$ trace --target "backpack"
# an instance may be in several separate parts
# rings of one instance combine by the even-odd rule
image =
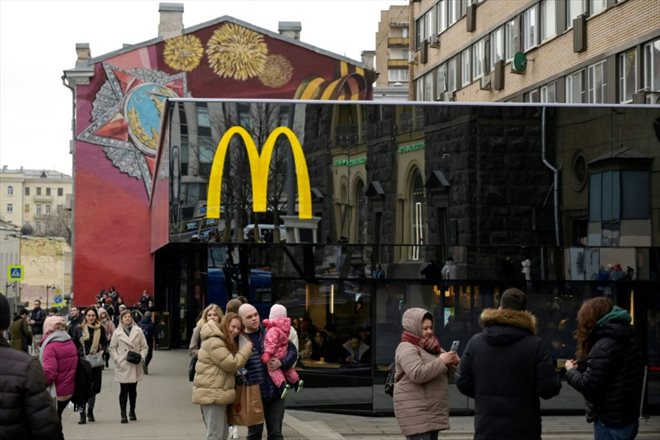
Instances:
[[[71,400],[75,407],[80,407],[85,404],[94,393],[93,374],[93,370],[90,362],[79,356],[75,376],[75,388]]]
[[[396,365],[393,361],[389,366],[387,375],[385,381],[384,389],[386,394],[393,397],[394,392],[394,388],[396,380]]]

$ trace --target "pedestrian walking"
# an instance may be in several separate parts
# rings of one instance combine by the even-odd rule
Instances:
[[[104,329],[101,325],[97,310],[93,307],[89,307],[83,314],[84,318],[81,324],[76,328],[73,339],[78,351],[78,356],[94,355],[107,349],[108,344]],[[102,385],[102,377],[103,363],[99,366],[93,367],[93,395],[89,398],[88,402],[80,407],[80,417],[79,424],[86,424],[87,421],[91,422],[95,422],[94,408],[97,394],[100,393]]]
[[[259,384],[268,438],[273,439],[282,439],[282,426],[285,409],[285,401],[281,399],[280,394],[268,374],[268,370],[291,368],[296,362],[298,355],[297,350],[293,343],[289,341],[287,355],[283,360],[273,358],[266,364],[262,363],[261,358],[264,352],[265,329],[261,326],[259,314],[255,307],[250,304],[242,304],[238,310],[244,326],[244,333],[249,339],[252,344],[252,352],[246,364],[248,381],[247,385]],[[248,426],[247,440],[253,440],[262,439],[264,423]],[[243,338],[240,338],[239,348],[248,341]]]
[[[252,344],[248,341],[239,349],[238,339],[243,327],[241,320],[236,313],[228,313],[220,323],[211,318],[202,328],[201,333],[202,344],[198,354],[198,358],[193,386],[192,402],[201,406],[202,413],[207,432],[205,440],[219,440],[228,438],[227,411],[227,406],[236,401],[235,380],[236,372],[245,365],[252,351]]]
[[[30,327],[27,322],[28,316],[28,311],[25,309],[21,309],[19,313],[14,318],[10,326],[9,332],[11,339],[11,347],[17,350],[20,350],[28,353],[31,342],[32,336]]]
[[[412,308],[405,311],[402,318],[403,333],[395,354],[396,373],[393,399],[395,416],[403,434],[410,440],[437,440],[439,431],[449,429],[448,381],[455,373],[459,358],[458,353],[442,351],[438,338],[434,335],[433,324],[433,316],[426,310],[419,308]]]
[[[0,293],[0,394],[2,398],[0,406],[0,440],[31,439],[54,439],[61,438],[62,433],[61,424],[47,388],[43,370],[38,359],[27,353],[11,348],[4,336],[4,331],[9,328],[11,315],[9,303],[6,297]]]
[[[459,392],[475,399],[475,439],[516,439],[539,440],[541,436],[540,398],[548,399],[557,395],[562,387],[548,350],[542,340],[536,336],[537,329],[536,318],[526,310],[527,302],[526,295],[518,289],[510,288],[503,292],[498,309],[484,309],[479,320],[484,330],[470,339],[460,361],[456,383]]]
[[[138,324],[142,331],[146,339],[148,348],[148,353],[143,363],[143,370],[145,374],[149,374],[148,367],[150,363],[153,356],[154,348],[158,342],[158,334],[156,326],[153,321],[152,316],[150,311],[145,311],[142,318]]]
[[[31,328],[32,338],[32,354],[35,355],[38,353],[39,348],[39,343],[42,337],[43,333],[43,324],[45,320],[46,316],[46,312],[41,308],[41,301],[37,299],[33,303],[33,308],[31,312],[29,317],[28,322]]]
[[[639,428],[640,405],[644,376],[644,366],[641,352],[636,339],[631,317],[628,311],[612,304],[611,300],[605,297],[596,297],[584,302],[577,314],[577,361],[573,359],[566,361],[566,381],[585,397],[587,405],[587,421],[594,424],[594,440],[612,439],[621,440],[635,439]]]
[[[116,329],[115,325],[105,308],[98,308],[98,312],[101,325],[103,327],[109,346],[113,334]],[[103,357],[105,363],[105,367],[108,368],[109,366],[109,360],[110,356],[108,350],[104,350]]]
[[[148,352],[147,341],[141,329],[134,322],[132,315],[128,309],[120,314],[120,324],[114,333],[110,343],[109,351],[115,367],[115,381],[120,384],[120,392],[119,396],[121,423],[128,423],[128,420],[136,421],[137,383],[142,380],[143,372],[142,364]],[[137,364],[129,361],[131,352],[138,353],[141,359]],[[130,406],[127,419],[127,399]]]
[[[64,410],[72,398],[75,388],[75,377],[77,366],[78,356],[76,347],[66,329],[66,321],[60,316],[51,316],[45,319],[43,330],[44,330],[39,357],[43,368],[47,384],[51,395],[56,400],[57,413],[60,420]]]

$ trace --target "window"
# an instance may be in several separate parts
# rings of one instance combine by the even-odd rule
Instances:
[[[538,45],[539,32],[538,31],[538,7],[536,4],[535,6],[526,10],[523,14],[523,36],[524,52]]]
[[[504,40],[505,48],[505,61],[508,62],[512,60],[515,54],[516,50],[516,37],[517,33],[515,28],[516,24],[515,19],[506,23],[504,27],[505,31],[505,42]]]
[[[646,219],[650,217],[650,186],[649,173],[645,171],[607,171],[591,175],[589,181],[589,221],[616,221],[624,219]]]
[[[471,84],[471,65],[470,47],[461,53],[461,85],[464,86]]]
[[[13,196],[13,185],[12,187],[11,185],[7,187],[7,195],[9,196]]]
[[[447,66],[447,92],[455,92],[457,89],[457,55],[448,61]]]
[[[448,12],[447,11],[448,22],[448,26],[452,25],[459,20],[460,16],[460,0],[447,0]]]
[[[540,101],[544,103],[553,103],[557,102],[556,99],[556,81],[545,85],[540,88]]]
[[[42,191],[41,192],[41,187],[37,187],[36,190],[36,195],[39,196],[41,195]]]
[[[432,71],[431,73],[424,75],[423,79],[424,87],[424,91],[423,100],[428,101],[432,101],[433,99],[433,76]]]
[[[607,8],[607,0],[589,0],[589,16],[593,16],[603,11]]]
[[[523,94],[523,99],[524,97],[524,102],[539,102],[540,97],[539,93],[539,89],[535,89]]]
[[[481,39],[473,45],[472,49],[472,53],[473,59],[472,58],[473,77],[475,80],[479,78],[483,77],[486,72],[486,39]]]
[[[588,67],[588,103],[604,103],[606,99],[606,84],[605,61],[603,61]]]
[[[619,77],[619,102],[624,103],[631,102],[637,89],[637,50],[633,48],[623,53],[619,54],[619,69],[618,73]]]
[[[59,197],[63,196],[63,188],[57,188],[57,194]]]
[[[7,213],[13,213],[13,204],[7,204],[6,211],[7,209]]]
[[[504,60],[504,28],[500,27],[494,31],[490,34],[490,69],[493,70],[495,63],[500,60]]]
[[[42,208],[41,204],[36,204],[36,208],[35,212],[37,216],[40,216],[42,213]]]
[[[410,196],[409,200],[411,217],[410,242],[415,245],[410,247],[409,259],[416,260],[423,259],[425,239],[426,198],[425,196],[424,183],[419,170],[415,169],[411,181]]]
[[[58,214],[62,215],[61,214],[63,213],[64,209],[62,204],[58,204],[56,209]]]
[[[421,77],[416,81],[416,101],[422,101],[424,98],[424,79],[425,78]]]
[[[50,204],[46,204],[45,207],[45,212],[47,215],[51,213],[51,206]]]
[[[542,22],[541,31],[541,41],[545,41],[551,39],[556,35],[557,31],[557,2],[553,0],[544,0],[541,4],[541,18]]]
[[[51,189],[52,188],[48,187],[46,189],[46,194],[47,196],[51,196]]]
[[[644,86],[647,90],[654,91],[660,91],[660,39],[645,44],[644,49]]]
[[[35,223],[36,229],[38,232],[42,232],[42,223],[38,221]]]
[[[435,96],[436,100],[444,100],[444,94],[447,90],[447,64],[445,63],[441,65],[436,69],[436,94]]]
[[[29,213],[30,211],[30,206],[29,204],[25,204],[24,207],[24,211],[25,213]]]
[[[388,69],[388,81],[392,83],[395,82],[407,82],[408,80],[408,69]]]
[[[438,33],[444,32],[447,28],[447,4],[446,0],[442,0],[437,3],[436,8],[436,20],[437,24],[436,25]]]
[[[573,20],[586,12],[585,7],[585,0],[567,0],[567,5],[566,3],[567,9],[566,14],[567,20],[566,27],[567,29],[572,28],[573,24]]]
[[[582,69],[566,77],[566,103],[581,103],[585,102],[585,98],[584,69]]]
[[[30,196],[30,187],[25,187],[25,196]]]

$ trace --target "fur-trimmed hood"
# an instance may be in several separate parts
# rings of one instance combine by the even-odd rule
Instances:
[[[508,345],[528,335],[536,335],[537,327],[536,317],[527,311],[519,311],[507,309],[494,309],[490,308],[483,311],[480,317],[480,324],[484,328],[483,332],[486,339],[489,344],[498,345]]]

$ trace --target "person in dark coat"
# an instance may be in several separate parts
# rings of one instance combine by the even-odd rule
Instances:
[[[484,309],[480,318],[483,331],[473,336],[468,343],[460,362],[456,385],[461,393],[475,399],[475,439],[502,440],[516,439],[539,440],[541,436],[540,398],[548,399],[557,395],[561,388],[561,383],[556,373],[547,347],[536,334],[536,318],[526,310],[526,296],[521,290],[511,288],[503,292],[499,309]]]
[[[153,352],[154,348],[158,342],[158,333],[156,325],[153,321],[150,311],[145,311],[143,316],[138,325],[142,330],[146,339],[148,348],[148,353],[143,364],[143,370],[145,374],[148,374],[148,367],[151,360],[153,356]]]
[[[630,315],[626,310],[612,304],[608,298],[598,297],[586,301],[578,311],[577,344],[577,360],[566,360],[566,381],[586,398],[587,406],[587,421],[594,423],[594,439],[634,439],[638,433],[644,371],[642,354],[636,341]]]
[[[26,352],[29,352],[29,346],[31,342],[32,336],[30,328],[27,322],[28,312],[26,309],[22,309],[14,318],[10,326],[10,330],[11,344],[12,348]]]
[[[264,352],[263,344],[266,332],[260,324],[260,317],[255,307],[249,304],[242,304],[239,309],[239,313],[244,325],[244,332],[239,339],[239,350],[246,344],[248,339],[252,344],[252,352],[245,366],[249,384],[259,384],[263,405],[265,422],[269,439],[282,439],[282,426],[285,408],[285,401],[280,398],[280,393],[270,378],[267,369],[287,369],[293,367],[298,357],[298,352],[293,343],[289,342],[287,355],[281,361],[274,357],[266,364],[262,363],[261,358]],[[248,427],[247,439],[261,439],[263,431],[263,423]]]
[[[47,388],[43,370],[38,359],[24,352],[11,348],[3,335],[5,330],[9,329],[10,319],[10,309],[8,301],[4,295],[0,294],[0,435],[0,440],[47,439],[56,439],[62,437],[62,427],[55,408]]]

